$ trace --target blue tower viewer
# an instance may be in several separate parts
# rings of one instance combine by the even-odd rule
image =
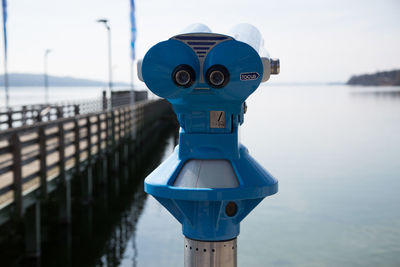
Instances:
[[[185,266],[236,266],[236,238],[239,234],[240,223],[262,199],[278,192],[278,181],[250,156],[247,149],[240,143],[238,132],[244,121],[244,115],[247,107],[245,101],[258,87],[260,83],[268,80],[271,74],[279,74],[279,60],[271,59],[266,52],[261,35],[255,27],[247,24],[240,24],[234,27],[229,35],[212,33],[207,26],[200,24],[190,25],[186,31],[152,47],[139,65],[139,77],[153,93],[168,100],[172,105],[181,127],[179,138],[179,144],[172,155],[149,175],[145,181],[145,191],[153,196],[181,223],[185,240]]]

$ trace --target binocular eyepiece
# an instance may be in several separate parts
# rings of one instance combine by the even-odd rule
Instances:
[[[216,65],[211,66],[206,72],[206,76],[205,74],[206,81],[211,87],[216,88],[222,88],[226,86],[228,84],[230,76],[229,72],[225,66],[216,64]]]
[[[182,64],[177,66],[174,70],[172,74],[172,79],[175,84],[180,87],[188,88],[192,86],[196,78],[196,76],[195,72],[192,67],[186,64]]]
[[[225,66],[216,64],[210,67],[206,72],[205,77],[206,81],[210,87],[215,88],[222,88],[228,84],[230,76],[229,72]],[[172,79],[175,84],[180,87],[187,88],[192,86],[196,79],[196,75],[194,69],[190,66],[186,64],[181,64],[176,67],[172,73]]]

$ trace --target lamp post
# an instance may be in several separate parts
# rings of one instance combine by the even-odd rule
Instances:
[[[112,84],[112,64],[111,45],[111,29],[107,19],[103,19],[105,18],[101,19],[98,19],[97,22],[99,23],[103,23],[108,33],[108,58],[109,82],[109,92],[110,98],[111,100]]]
[[[45,95],[45,103],[48,104],[49,100],[49,96],[48,87],[49,83],[48,82],[48,62],[47,64],[48,54],[53,51],[49,49],[46,49],[44,55],[44,77]]]

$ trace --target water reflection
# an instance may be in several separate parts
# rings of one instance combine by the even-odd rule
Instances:
[[[370,90],[364,91],[359,91],[353,92],[350,94],[354,97],[371,97],[384,100],[389,99],[396,100],[400,100],[400,89],[389,89],[391,90],[387,90],[371,91]]]
[[[91,205],[83,205],[79,197],[74,197],[72,227],[60,226],[54,223],[52,228],[46,230],[48,238],[44,243],[41,266],[120,266],[125,250],[130,247],[132,259],[132,266],[137,266],[137,252],[135,238],[136,225],[144,206],[147,195],[143,190],[143,180],[154,168],[158,166],[164,154],[165,149],[168,143],[173,143],[174,135],[173,131],[164,129],[162,134],[154,134],[145,151],[141,149],[137,159],[129,161],[124,167],[119,168],[118,172],[111,173],[107,178],[106,186],[94,189],[94,200]]]

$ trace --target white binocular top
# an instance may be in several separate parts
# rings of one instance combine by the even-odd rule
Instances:
[[[247,43],[258,52],[261,57],[268,57],[269,59],[269,54],[266,49],[264,45],[264,40],[259,30],[254,26],[250,24],[245,23],[241,23],[236,25],[230,29],[226,35],[233,37],[235,40]],[[188,26],[179,34],[196,33],[212,33],[211,29],[207,25],[199,23],[195,23]]]
[[[169,40],[176,40],[184,43],[194,51],[197,56],[200,67],[197,77],[201,85],[206,80],[211,87],[218,88],[218,87],[222,88],[222,75],[212,75],[212,77],[205,77],[206,73],[206,70],[203,71],[203,66],[210,51],[216,46],[222,42],[229,40],[233,40],[245,43],[251,47],[257,53],[262,64],[262,70],[255,76],[244,75],[242,78],[248,77],[250,79],[258,78],[257,75],[261,76],[260,82],[265,82],[269,79],[271,74],[278,74],[279,72],[280,64],[278,59],[271,59],[264,45],[264,40],[261,34],[257,28],[249,24],[239,24],[234,26],[226,35],[218,33],[213,33],[209,27],[203,24],[191,24],[184,29],[180,34],[173,37]],[[178,74],[179,79],[174,81],[178,86],[189,87],[193,84],[189,79],[190,73],[182,70]],[[148,84],[143,78],[142,69],[142,62],[141,59],[138,63],[138,76],[141,81],[144,81]],[[225,57],[235,57],[237,53],[230,53],[226,50]],[[215,81],[216,83],[210,84],[209,81]],[[170,48],[170,53],[175,52]],[[166,55],[159,54],[162,58]],[[221,81],[221,85],[217,84]]]

